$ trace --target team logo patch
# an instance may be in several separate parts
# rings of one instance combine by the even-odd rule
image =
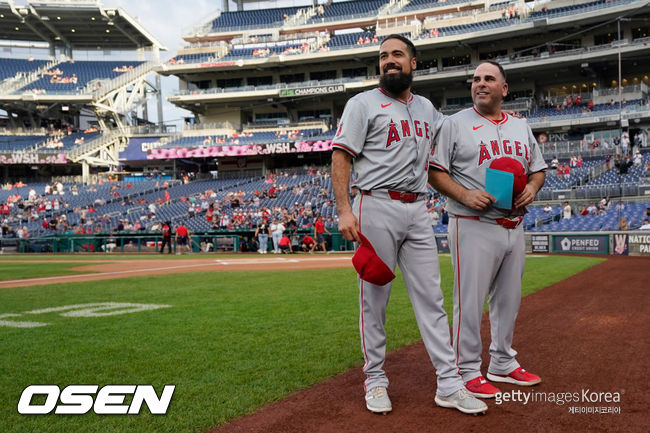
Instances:
[[[395,123],[391,120],[389,127],[388,136],[387,140],[386,147],[389,147],[393,142],[400,141],[400,137]]]

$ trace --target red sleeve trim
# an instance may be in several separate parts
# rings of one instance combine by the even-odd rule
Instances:
[[[343,145],[339,143],[333,143],[332,146],[334,148],[338,148],[348,153],[354,157],[358,157],[357,153],[356,153],[344,145]]]
[[[429,163],[430,167],[436,169],[440,170],[446,173],[449,173],[449,171],[445,168],[435,163]]]

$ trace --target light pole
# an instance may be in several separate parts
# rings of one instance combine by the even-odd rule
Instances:
[[[622,82],[621,49],[621,43],[622,45],[621,36],[621,31],[620,27],[621,21],[621,17],[618,17],[617,21],[618,41],[618,84],[618,92],[619,124],[619,149],[620,147],[620,141],[622,137]]]

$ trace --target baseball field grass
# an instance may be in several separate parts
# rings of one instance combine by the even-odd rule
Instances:
[[[30,278],[44,277],[88,273],[88,271],[77,271],[72,268],[87,264],[87,262],[65,263],[8,263],[0,261],[0,281]]]
[[[197,433],[222,424],[234,418],[362,363],[358,334],[358,309],[356,275],[352,268],[296,271],[207,272],[4,289],[0,291],[0,431],[10,433],[45,432],[143,432]],[[144,405],[140,415],[19,415],[17,405],[23,389],[32,384],[54,384],[63,387],[74,384],[151,384],[160,392],[165,384],[177,385],[167,415],[151,415]],[[586,257],[545,256],[528,258],[524,280],[525,294],[531,293],[599,263],[602,259]],[[399,276],[395,281],[387,316],[388,350],[416,342],[420,338],[403,282]],[[448,312],[451,305],[452,272],[449,257],[441,257],[442,281]],[[7,326],[7,322],[37,322],[41,326],[25,327]],[[133,311],[125,314],[104,315],[121,309]],[[44,404],[43,399],[34,398],[33,404]],[[138,304],[147,304],[152,309],[138,308]],[[5,267],[9,279],[17,279]],[[103,303],[125,303],[129,306]],[[65,305],[67,309],[51,310]]]

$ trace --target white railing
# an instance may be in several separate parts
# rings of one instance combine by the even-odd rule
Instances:
[[[148,61],[127,72],[123,73],[111,80],[94,80],[86,86],[84,93],[92,93],[93,98],[97,99],[115,89],[125,85],[143,75],[150,73],[155,66],[158,66],[158,63],[153,61]],[[93,86],[99,86],[93,90]]]
[[[36,81],[42,77],[44,72],[60,63],[60,60],[53,59],[41,67],[35,70],[24,73],[20,76],[17,76],[17,79],[12,79],[6,80],[0,88],[0,94],[10,94]]]
[[[112,132],[105,133],[97,138],[86,142],[82,144],[72,147],[68,153],[68,158],[74,158],[86,153],[100,148],[109,143],[118,139],[124,135],[117,131],[110,131]]]
[[[290,16],[284,20],[283,27],[296,27],[305,24],[312,17],[316,14],[316,7],[312,6],[313,7],[307,8],[299,9],[295,15]]]

